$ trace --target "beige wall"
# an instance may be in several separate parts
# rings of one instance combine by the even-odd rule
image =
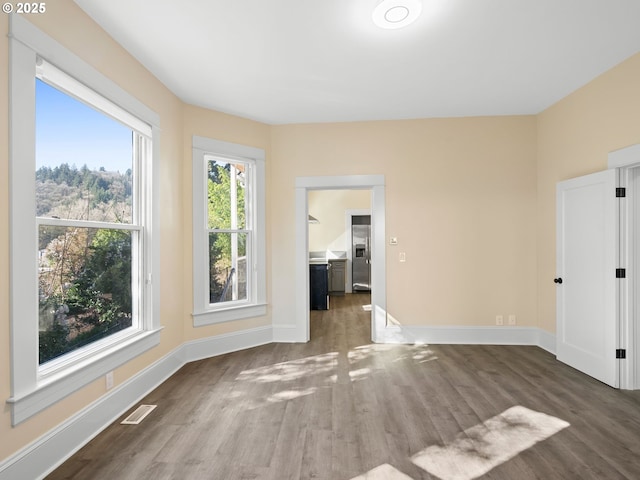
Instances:
[[[182,103],[122,48],[109,37],[70,0],[60,0],[48,3],[46,14],[27,16],[28,20],[109,77],[160,115],[161,128],[160,177],[161,240],[163,252],[181,252],[183,248],[182,188],[179,181],[182,177]],[[0,61],[3,66],[0,78],[0,180],[3,184],[0,200],[0,217],[2,225],[0,237],[0,253],[2,269],[0,283],[0,399],[10,398],[9,363],[8,252],[8,196],[6,182],[8,174],[7,79],[8,51],[8,16],[3,14],[0,18]],[[164,328],[159,346],[114,371],[114,384],[121,383],[181,344],[184,337],[182,321],[183,309],[182,257],[163,254],[161,266],[161,323]],[[15,427],[11,428],[10,409],[5,404],[0,421],[0,460],[32,441],[91,403],[105,393],[105,379],[99,379],[55,405]]]
[[[640,53],[636,55],[596,79],[537,116],[538,136],[537,169],[537,209],[538,221],[537,228],[538,250],[538,325],[549,332],[555,332],[555,285],[552,281],[556,273],[555,258],[555,188],[558,181],[606,169],[607,165],[607,153],[640,142]]]
[[[371,174],[385,174],[387,236],[397,236],[399,246],[387,246],[387,306],[394,320],[407,325],[494,325],[495,314],[517,314],[519,325],[539,326],[551,332],[555,331],[555,291],[552,281],[555,271],[555,184],[559,180],[605,168],[607,152],[640,141],[640,54],[632,58],[537,116],[414,120],[303,125],[270,126],[183,104],[79,9],[71,0],[48,2],[46,15],[27,18],[160,114],[162,130],[160,168],[162,311],[162,344],[115,371],[116,385],[127,380],[187,340],[268,324],[292,324],[295,292],[294,183],[297,176]],[[193,134],[264,148],[267,153],[267,249],[269,316],[197,329],[191,326],[191,138]],[[7,68],[0,75],[0,312],[0,399],[10,397],[9,361],[8,130]],[[5,405],[0,420],[0,459],[6,458],[105,394],[104,382],[101,378],[17,427],[11,428],[9,407]],[[8,16],[0,15],[0,65],[8,66]],[[397,261],[400,252],[406,252],[407,263]]]
[[[347,238],[345,214],[345,210],[366,209],[371,209],[371,192],[367,190],[321,190],[308,192],[308,213],[318,219],[319,223],[309,224],[308,240],[309,244],[309,251],[345,251],[351,246],[347,244]]]
[[[493,325],[497,314],[516,314],[521,325],[536,326],[536,256],[535,233],[536,183],[535,177],[536,124],[535,116],[515,117],[445,119],[278,126],[273,127],[270,196],[272,211],[279,213],[272,218],[272,303],[274,323],[294,324],[291,292],[295,291],[294,258],[294,177],[320,175],[383,174],[386,180],[386,216],[387,236],[398,236],[399,245],[387,248],[387,307],[394,320],[406,325]],[[407,263],[398,263],[399,251],[406,252]]]
[[[191,314],[191,158],[191,135],[196,134],[268,149],[269,131],[266,125],[239,118],[186,106],[89,18],[70,0],[61,0],[48,4],[46,15],[26,17],[36,26],[100,71],[159,114],[161,127],[160,159],[161,263],[161,323],[163,328],[160,345],[114,371],[115,386],[124,382],[188,340],[269,323],[269,318],[226,323],[218,327],[193,328]],[[0,385],[0,399],[10,398],[8,259],[9,255],[8,220],[8,78],[8,16],[3,14],[0,18],[0,64],[4,66],[0,78],[0,233]],[[11,427],[10,410],[6,404],[0,422],[0,460],[23,447],[102,396],[106,392],[104,379],[99,379],[16,427]]]
[[[192,139],[194,135],[263,149],[266,153],[265,168],[267,177],[269,176],[270,160],[269,156],[270,136],[270,126],[261,123],[189,105],[184,105],[184,136],[182,184],[185,193],[183,208],[184,227],[183,236],[183,276],[186,293],[183,299],[184,305],[184,320],[185,340],[190,340],[218,335],[239,330],[253,328],[271,324],[270,316],[223,323],[211,326],[194,328],[191,315],[192,305],[193,270],[192,265],[192,209],[191,205],[192,179]],[[267,247],[268,253],[270,244],[270,214],[267,213],[266,225]],[[267,273],[270,269],[270,260],[267,254]],[[267,283],[267,303],[269,298],[270,289]],[[267,198],[266,212],[269,212],[269,202]]]

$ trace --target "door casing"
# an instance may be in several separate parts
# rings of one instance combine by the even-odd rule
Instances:
[[[386,301],[385,202],[385,175],[352,175],[342,176],[297,177],[295,182],[296,192],[296,209],[295,216],[296,232],[295,270],[296,274],[295,301],[295,342],[308,342],[310,338],[309,317],[309,280],[308,257],[308,194],[309,190],[362,189],[371,191],[372,252],[371,293],[371,329],[372,341],[376,342],[380,333],[386,326]]]
[[[608,169],[618,169],[618,186],[626,189],[625,201],[620,202],[619,221],[620,227],[619,266],[626,269],[626,277],[619,288],[618,309],[618,348],[626,350],[626,358],[620,361],[619,369],[620,373],[620,388],[631,390],[640,389],[640,356],[637,351],[640,344],[640,294],[636,291],[640,284],[640,216],[640,143],[609,153],[608,158]]]

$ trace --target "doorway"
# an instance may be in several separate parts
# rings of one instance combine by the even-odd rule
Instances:
[[[600,361],[591,363],[600,369],[606,364],[608,380],[601,379],[588,368],[588,359],[579,361],[574,367],[615,387],[630,390],[640,389],[640,295],[638,291],[640,264],[640,143],[609,153],[607,170],[563,181],[558,184],[558,207],[556,235],[558,241],[556,283],[559,289],[557,304],[557,354],[560,361],[563,347],[573,348],[569,355],[574,359],[600,353]],[[597,268],[604,267],[597,275],[593,275],[579,296],[564,291],[585,282],[585,259],[593,263],[594,255],[601,259]],[[590,313],[594,307],[601,310],[601,314],[594,317],[596,323],[584,329],[584,315],[574,314],[581,309]],[[570,208],[564,207],[567,188],[577,191],[576,200],[569,199]],[[569,251],[564,246],[565,235],[573,232],[575,239]],[[604,240],[591,251],[584,247],[598,237]],[[592,229],[592,233],[575,234],[581,225]],[[602,225],[593,229],[597,217]],[[572,270],[572,279],[562,278]],[[585,299],[591,300],[592,306],[587,306]],[[568,317],[573,310],[573,319]],[[596,187],[600,181],[602,188]],[[599,333],[594,336],[595,328]]]
[[[354,175],[352,176],[300,177],[296,179],[296,263],[295,267],[296,275],[295,307],[296,321],[296,340],[302,342],[308,342],[310,338],[310,314],[309,305],[310,299],[309,276],[309,235],[308,230],[309,208],[308,195],[310,191],[321,190],[369,190],[371,195],[371,256],[372,260],[371,279],[371,340],[375,342],[380,331],[386,327],[386,295],[385,236],[385,200],[384,175]]]
[[[568,333],[574,340],[579,338],[585,346],[582,353],[591,354],[599,348],[606,348],[606,358],[603,354],[600,363],[607,363],[610,370],[615,369],[610,377],[614,380],[606,382],[622,389],[635,390],[640,388],[640,355],[638,351],[640,344],[640,296],[638,292],[640,264],[640,143],[609,153],[608,158],[608,170],[564,181],[558,184],[558,209],[556,234],[558,239],[556,283],[561,290],[557,303],[557,326],[556,337],[559,344],[566,342],[564,338]],[[604,280],[606,284],[595,288],[591,284],[592,296],[600,299],[596,305],[604,311],[596,326],[601,333],[590,342],[583,334],[591,329],[578,328],[567,327],[564,314],[576,306],[584,308],[584,295],[571,301],[563,291],[568,285],[563,278],[566,268],[562,245],[563,233],[572,232],[577,222],[593,221],[597,205],[591,208],[585,207],[585,201],[573,202],[573,209],[583,209],[586,215],[568,215],[566,219],[571,227],[567,230],[562,212],[562,201],[565,186],[591,187],[590,180],[595,184],[600,179],[608,185],[600,192],[600,215],[603,226],[596,229],[598,237],[604,234],[614,239],[606,242],[594,252],[606,263],[606,270],[594,278],[596,282]],[[569,255],[578,258],[586,253],[583,241],[578,241]],[[582,364],[575,368],[592,375]],[[583,273],[584,267],[581,263],[576,271]],[[576,284],[576,275],[567,283]],[[602,342],[601,338],[610,338],[608,342]]]
[[[312,340],[314,333],[323,334],[323,324],[333,324],[335,319],[328,323],[324,321],[334,317],[342,317],[343,310],[356,308],[369,311],[370,307],[370,247],[371,189],[314,189],[307,192],[308,212],[308,227],[310,295],[310,320],[313,324],[309,334]],[[370,332],[365,335],[371,339]]]

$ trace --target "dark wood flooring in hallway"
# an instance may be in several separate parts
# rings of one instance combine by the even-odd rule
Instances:
[[[515,346],[419,345],[373,345],[370,341],[370,313],[363,308],[370,298],[364,293],[331,298],[331,310],[311,312],[311,341],[307,344],[272,344],[187,364],[139,403],[159,405],[139,426],[114,423],[47,477],[52,479],[161,479],[270,480],[305,479],[325,480],[374,479],[396,480],[419,479],[469,480],[473,478],[514,480],[537,479],[640,479],[640,393],[614,390],[556,361],[552,355],[536,347]]]

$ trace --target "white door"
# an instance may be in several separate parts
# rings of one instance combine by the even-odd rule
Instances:
[[[557,183],[557,189],[557,312],[556,353],[559,360],[613,387],[619,386],[618,363],[616,359],[617,337],[617,283],[619,223],[618,218],[618,200],[616,196],[616,169],[612,169]]]

